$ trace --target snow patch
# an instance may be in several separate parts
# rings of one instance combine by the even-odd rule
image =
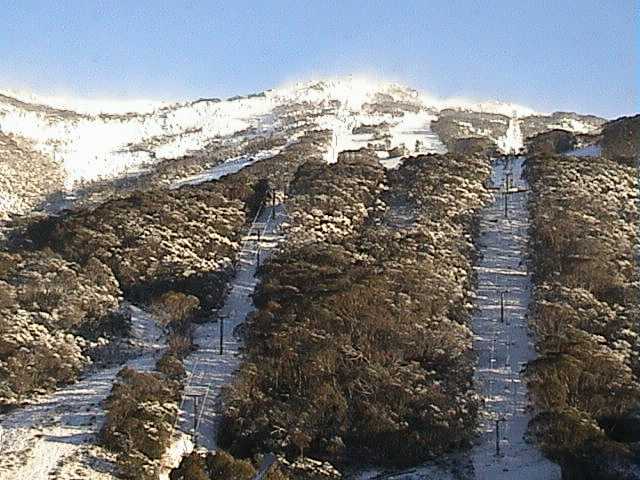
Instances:
[[[524,146],[524,140],[519,121],[516,117],[512,117],[509,122],[509,125],[506,134],[497,141],[498,148],[505,154],[517,154]]]

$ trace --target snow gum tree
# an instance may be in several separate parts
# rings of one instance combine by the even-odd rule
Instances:
[[[487,157],[432,156],[407,159],[397,172],[387,172],[375,162],[346,156],[333,165],[310,162],[300,168],[291,187],[289,243],[261,269],[262,280],[254,297],[258,308],[246,330],[246,357],[236,380],[224,397],[224,417],[219,439],[234,454],[248,457],[259,451],[277,451],[294,460],[302,454],[341,464],[355,460],[389,465],[415,463],[469,443],[474,433],[478,403],[472,384],[471,332],[468,328],[474,247],[471,241],[475,215],[488,197],[483,185],[490,171]]]
[[[527,366],[527,381],[540,412],[530,426],[545,451],[560,463],[567,478],[639,478],[630,474],[638,469],[635,442],[640,441],[640,425],[635,419],[640,406],[639,278],[637,260],[638,236],[638,182],[635,169],[605,158],[580,158],[542,154],[528,160],[527,174],[532,188],[531,204],[532,234],[531,243],[537,288],[532,309],[532,321],[539,358]],[[626,433],[620,436],[620,425],[625,425]],[[597,476],[604,469],[609,476]]]

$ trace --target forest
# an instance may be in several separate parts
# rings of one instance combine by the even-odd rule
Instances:
[[[532,223],[531,246],[536,288],[531,321],[535,335],[538,358],[527,366],[526,378],[538,412],[531,425],[532,432],[547,454],[559,463],[568,479],[627,479],[630,464],[638,462],[637,443],[640,439],[640,328],[639,281],[637,264],[638,244],[638,181],[635,168],[601,157],[582,158],[541,153],[528,159],[527,174],[532,190],[530,205]]]
[[[356,158],[342,157],[335,166],[310,161],[300,167],[291,187],[289,240],[284,248],[261,269],[261,283],[255,297],[258,310],[249,321],[245,340],[245,359],[233,385],[224,394],[224,417],[218,440],[234,455],[245,458],[264,451],[279,452],[291,459],[304,454],[339,465],[351,462],[402,465],[428,459],[454,448],[468,445],[475,432],[478,398],[472,386],[473,359],[469,323],[474,247],[472,239],[476,214],[488,196],[483,185],[490,172],[488,157],[462,157],[451,155],[430,155],[407,159],[397,171],[386,171],[364,153]]]

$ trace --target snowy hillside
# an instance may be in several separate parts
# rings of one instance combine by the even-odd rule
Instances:
[[[298,83],[256,94],[222,100],[214,98],[175,103],[142,101],[122,102],[77,101],[38,97],[29,94],[0,91],[0,133],[21,139],[38,159],[38,167],[46,161],[62,172],[62,183],[39,190],[40,198],[30,188],[27,195],[22,178],[5,178],[19,158],[4,157],[0,182],[16,183],[0,191],[0,213],[22,214],[39,205],[48,196],[62,191],[69,191],[93,181],[116,178],[146,170],[163,160],[215,151],[219,153],[222,147],[237,147],[240,143],[258,139],[271,139],[279,135],[287,141],[297,128],[313,126],[333,130],[335,139],[326,160],[334,162],[340,150],[368,147],[375,150],[381,159],[390,158],[389,166],[396,165],[394,159],[410,153],[443,152],[455,138],[482,136],[489,138],[503,152],[517,152],[523,145],[524,138],[545,128],[566,128],[581,133],[597,131],[602,120],[587,121],[573,114],[536,115],[531,109],[508,103],[490,102],[478,103],[457,99],[435,99],[405,86],[350,76],[336,79]],[[444,118],[449,122],[435,134],[431,130],[432,122]],[[358,132],[360,126],[372,126],[372,131]]]

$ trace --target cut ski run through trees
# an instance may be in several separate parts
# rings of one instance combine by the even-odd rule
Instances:
[[[31,405],[8,414],[0,422],[0,480],[45,480],[50,478],[63,479],[77,478],[106,479],[113,478],[114,467],[110,458],[102,458],[105,454],[104,450],[96,446],[96,436],[105,415],[101,404],[111,391],[112,385],[121,365],[98,371],[75,383],[37,400]],[[151,370],[164,348],[164,336],[153,317],[132,306],[132,316],[134,336],[143,355],[128,362],[127,366],[143,371]]]
[[[177,466],[182,456],[189,453],[194,447],[194,443],[211,451],[217,448],[216,436],[218,417],[216,406],[222,387],[229,383],[240,363],[239,351],[241,343],[237,335],[237,330],[254,308],[252,295],[258,282],[256,274],[259,263],[264,262],[283,237],[280,232],[280,227],[287,217],[284,205],[280,203],[272,207],[266,207],[260,210],[245,237],[243,246],[237,257],[236,272],[224,304],[218,313],[218,323],[209,322],[200,326],[194,334],[199,348],[184,361],[188,377],[176,425],[176,433],[173,444],[170,449],[166,463]],[[220,344],[220,330],[222,330],[222,344]]]
[[[438,460],[412,469],[384,474],[375,471],[359,473],[357,479],[396,480],[511,480],[517,478],[532,480],[559,480],[561,476],[560,468],[545,458],[535,445],[525,439],[530,414],[528,392],[522,376],[522,369],[535,355],[527,318],[531,288],[531,279],[527,269],[526,254],[529,220],[527,205],[526,181],[522,177],[524,157],[494,161],[491,178],[493,197],[480,213],[479,225],[476,299],[472,326],[474,334],[474,350],[478,358],[474,378],[477,390],[484,401],[479,414],[479,436],[469,455],[461,454],[446,455]],[[508,176],[509,182],[506,217],[505,212],[505,195]]]
[[[475,337],[474,348],[478,356],[475,378],[478,389],[484,399],[484,407],[481,411],[479,443],[471,451],[476,480],[487,480],[519,478],[549,480],[560,479],[560,468],[546,460],[535,446],[524,440],[530,415],[527,389],[522,377],[522,367],[535,356],[527,319],[531,282],[527,267],[525,253],[529,222],[526,201],[526,184],[522,178],[523,157],[494,162],[492,178],[495,193],[493,201],[481,213],[479,245],[480,260],[477,266],[478,287],[473,327]]]

